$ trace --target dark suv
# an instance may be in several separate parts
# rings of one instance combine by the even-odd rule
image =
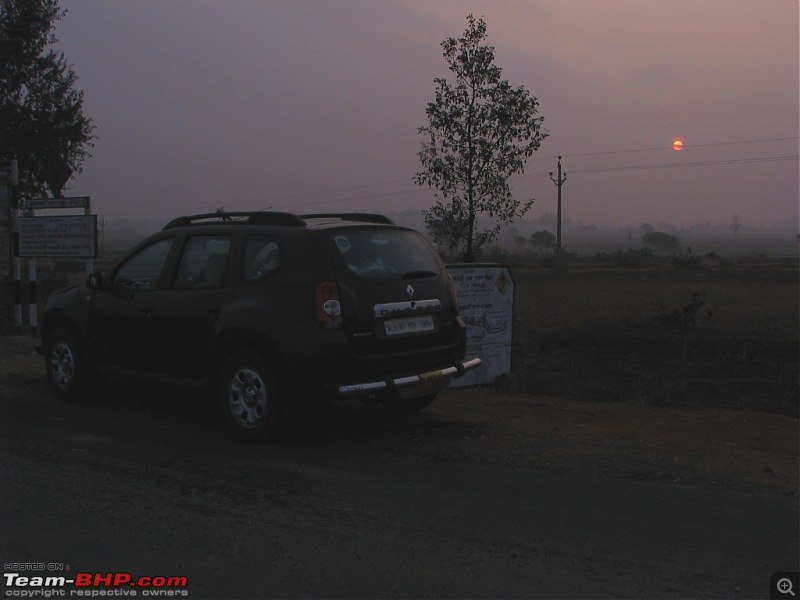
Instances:
[[[96,374],[142,378],[158,382],[206,387],[216,391],[228,426],[235,436],[251,441],[266,439],[282,421],[318,397],[364,397],[398,411],[417,411],[429,405],[450,380],[481,364],[478,358],[465,361],[465,325],[459,314],[454,286],[441,260],[422,236],[380,215],[350,214],[298,215],[277,212],[217,213],[176,218],[161,231],[140,243],[105,276],[97,271],[81,286],[51,296],[45,306],[41,330],[47,375],[57,395],[68,400],[81,396]]]

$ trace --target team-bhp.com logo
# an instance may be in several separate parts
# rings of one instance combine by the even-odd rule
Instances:
[[[3,576],[6,588],[5,596],[26,598],[61,596],[76,596],[89,597],[112,596],[188,597],[188,578],[184,576],[144,576],[134,577],[130,572],[79,572],[68,578],[64,576],[37,576],[10,572],[5,572]],[[41,593],[46,589],[52,593],[48,594]],[[66,586],[73,586],[73,589],[65,590]]]

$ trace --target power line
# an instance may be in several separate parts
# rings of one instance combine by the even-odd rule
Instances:
[[[800,155],[786,155],[782,156],[763,157],[740,159],[729,159],[713,161],[704,161],[677,163],[645,165],[632,165],[616,167],[611,167],[579,169],[571,169],[570,174],[615,172],[643,170],[709,166],[734,164],[761,163],[795,160],[800,159]],[[516,179],[520,179],[546,177],[547,175],[543,173],[537,174],[513,176]]]
[[[401,190],[390,192],[386,192],[378,194],[372,194],[357,196],[352,196],[341,198],[329,199],[297,204],[297,203],[275,205],[275,208],[300,207],[321,205],[335,203],[341,203],[353,201],[380,198],[416,194],[423,190],[417,189],[412,190]],[[373,184],[368,186],[359,186],[362,187],[373,187],[382,184]],[[319,193],[307,194],[307,196],[321,194],[326,192],[317,192]],[[400,180],[403,182],[410,182],[410,180]],[[345,189],[338,191],[348,191]],[[348,188],[351,189],[359,189],[357,188]]]
[[[664,164],[652,165],[635,165],[620,167],[613,167],[593,169],[574,169],[569,172],[573,174],[578,173],[595,173],[660,169],[722,165],[784,161],[789,160],[798,160],[800,155],[789,155],[785,156],[767,157],[743,159],[733,159],[714,161],[703,161],[687,163]]]
[[[689,145],[684,142],[683,149],[700,148],[735,145],[800,140],[798,136],[789,137],[770,138],[710,143]],[[667,150],[674,151],[672,146],[660,146],[656,147],[625,150],[613,150],[583,153],[563,154],[561,156],[567,158],[572,158],[621,154],[636,153]],[[538,157],[530,160],[531,162],[544,160],[551,161],[557,159],[557,155],[547,157]]]
[[[284,201],[334,194],[403,183],[411,183],[414,179],[406,178],[358,185],[276,197],[266,200],[276,208],[311,206],[347,202],[366,199],[374,199],[415,194],[421,192],[418,188],[411,190],[400,190],[381,193],[315,201],[304,203],[288,203]],[[674,168],[695,167],[797,160],[799,155],[787,155],[770,157],[743,159],[731,159],[715,161],[651,165],[637,165],[591,169],[573,169],[569,173],[580,174]],[[800,140],[798,136],[757,139],[699,144],[684,145],[685,149]],[[560,155],[570,158],[639,153],[655,151],[673,150],[664,146],[660,147],[567,154]],[[514,175],[509,179],[523,179],[545,177],[547,174]],[[531,158],[531,162],[556,159],[556,157]],[[285,202],[276,205],[275,202]]]
[[[282,196],[276,198],[272,198],[272,201],[280,201],[292,199],[304,198],[319,195],[336,193],[383,186],[398,183],[408,183],[411,179],[398,179],[388,181],[369,184],[365,184],[354,186],[350,186],[343,188],[331,189],[305,193]]]
[[[655,169],[686,168],[694,167],[728,165],[733,164],[760,163],[794,160],[800,159],[800,155],[788,155],[786,156],[768,157],[744,159],[734,159],[714,161],[704,161],[685,163],[646,165],[634,165],[618,167],[611,167],[592,169],[580,169],[570,170],[570,174],[592,174],[612,172],[637,171]],[[350,202],[360,200],[373,200],[383,198],[420,194],[423,190],[416,188],[409,190],[401,190],[372,194],[334,198],[304,203],[289,203],[274,205],[274,208],[303,207]],[[351,188],[345,188],[328,192],[320,192],[283,197],[283,199],[306,197],[327,193],[347,191],[351,189],[362,189],[368,187],[376,187],[383,184],[372,184]],[[510,178],[515,180],[548,177],[546,173],[526,175],[518,175]],[[408,183],[410,180],[396,180],[390,183]]]

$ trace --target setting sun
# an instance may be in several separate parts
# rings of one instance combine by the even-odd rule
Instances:
[[[679,151],[683,149],[684,142],[682,140],[678,139],[674,141],[673,145],[673,149],[677,151]]]

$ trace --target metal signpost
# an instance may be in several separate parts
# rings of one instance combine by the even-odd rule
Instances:
[[[11,183],[11,170],[9,164],[0,164],[0,285],[6,285],[11,281],[12,263],[12,256],[11,195],[10,191]]]
[[[20,296],[20,282],[17,276],[19,272],[19,259],[14,258],[14,244],[15,240],[14,225],[14,219],[17,214],[16,198],[18,186],[18,170],[16,159],[0,164],[0,284],[7,284],[12,283],[12,272],[13,280],[12,294],[15,300],[15,321],[19,322],[17,316],[21,319],[20,307],[17,300]]]

